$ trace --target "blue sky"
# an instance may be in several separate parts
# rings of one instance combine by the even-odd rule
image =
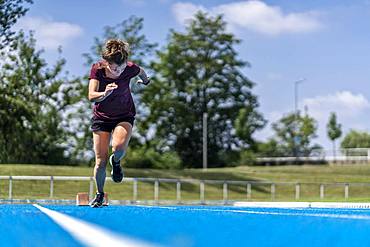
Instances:
[[[50,62],[55,61],[56,49],[60,44],[63,48],[63,55],[67,60],[66,69],[73,75],[84,75],[89,68],[83,66],[84,60],[81,54],[89,51],[94,38],[102,35],[104,26],[113,26],[133,15],[144,18],[144,33],[150,41],[163,45],[171,28],[180,31],[184,30],[184,23],[197,10],[207,11],[211,14],[223,14],[228,23],[228,29],[243,41],[237,48],[240,58],[251,63],[252,67],[242,70],[256,85],[254,92],[259,98],[260,110],[269,121],[268,127],[256,134],[257,139],[264,140],[272,135],[270,124],[286,114],[294,110],[294,81],[301,78],[307,78],[299,87],[299,109],[307,108],[309,113],[318,120],[319,128],[317,142],[326,148],[332,147],[326,136],[326,125],[330,111],[336,112],[345,132],[352,128],[370,132],[370,0],[322,0],[300,1],[288,0],[250,1],[197,1],[145,0],[76,1],[68,0],[60,1],[38,0],[30,7],[30,12],[17,23],[17,29],[34,30],[39,46],[45,49],[45,58]]]

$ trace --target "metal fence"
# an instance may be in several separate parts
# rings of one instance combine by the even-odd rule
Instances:
[[[252,191],[263,186],[264,190],[262,200],[272,201],[279,200],[277,193],[284,193],[286,198],[290,201],[298,201],[303,199],[303,195],[309,187],[311,196],[313,195],[321,200],[327,199],[326,189],[336,190],[336,198],[345,201],[349,200],[350,196],[350,189],[356,190],[359,187],[364,187],[366,191],[370,191],[370,183],[309,183],[277,182],[243,181],[221,180],[207,180],[185,179],[149,178],[124,178],[125,183],[132,182],[132,192],[130,200],[115,200],[113,204],[130,204],[143,203],[138,199],[139,195],[138,182],[143,182],[153,184],[152,200],[145,201],[145,203],[156,204],[166,203],[183,204],[228,204],[234,201],[229,195],[231,186],[244,189],[242,201],[261,200],[261,197],[255,197]],[[0,181],[4,180],[8,180],[7,197],[0,198],[0,202],[32,202],[35,200],[20,200],[13,196],[14,182],[19,180],[28,181],[48,181],[50,185],[48,198],[38,198],[46,202],[61,203],[75,203],[71,198],[55,200],[54,185],[55,181],[86,181],[89,185],[89,197],[93,197],[95,185],[93,177],[47,176],[0,176]],[[184,183],[190,183],[199,186],[199,191],[193,192],[199,195],[198,200],[187,201],[182,198],[182,187]],[[160,199],[160,183],[170,183],[175,185],[176,189],[176,193],[173,199],[169,200]],[[222,187],[221,196],[222,200],[206,200],[206,185],[216,185]],[[370,199],[370,194],[365,193],[362,197],[366,197]],[[111,182],[111,177],[106,179]],[[353,196],[359,196],[354,193]],[[289,199],[286,194],[289,194]]]
[[[329,150],[321,149],[317,149],[313,150],[309,156],[300,155],[294,156],[283,156],[277,157],[268,155],[255,158],[259,164],[277,164],[298,163],[296,162],[305,163],[336,163],[340,164],[363,163],[370,163],[370,148],[348,148],[346,149]]]

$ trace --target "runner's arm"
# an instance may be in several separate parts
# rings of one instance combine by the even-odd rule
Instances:
[[[140,71],[138,75],[138,77],[141,79],[137,81],[139,82],[137,83],[143,83],[141,84],[148,85],[150,83],[150,79],[147,75],[145,71],[140,66]]]
[[[95,79],[90,79],[89,83],[89,87],[88,98],[91,102],[100,102],[102,101],[110,95],[117,86],[115,83],[108,84],[104,92],[98,92],[99,85],[99,81]]]

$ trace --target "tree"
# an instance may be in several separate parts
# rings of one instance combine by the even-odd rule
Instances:
[[[255,148],[254,146],[255,142],[252,136],[255,131],[259,129],[263,126],[265,125],[266,121],[262,119],[258,112],[254,109],[255,106],[257,102],[253,103],[255,104],[251,104],[244,108],[240,109],[237,117],[234,124],[236,133],[236,136],[243,142],[243,146],[246,144],[253,148]],[[256,98],[253,99],[256,100]]]
[[[247,146],[253,143],[252,134],[258,129],[264,127],[265,121],[257,110],[258,104],[256,96],[251,91],[254,85],[240,70],[249,64],[238,59],[234,46],[241,42],[231,34],[226,32],[226,25],[221,16],[211,17],[204,13],[198,12],[193,20],[186,28],[186,32],[182,33],[171,30],[168,43],[158,54],[159,60],[154,62],[152,66],[155,73],[152,84],[143,92],[142,101],[149,109],[150,113],[145,121],[148,125],[155,124],[154,138],[157,142],[156,150],[161,151],[170,149],[176,151],[180,156],[185,167],[202,167],[202,119],[203,113],[208,113],[208,152],[210,165],[225,165],[222,161],[222,153],[235,147]],[[235,124],[238,130],[236,134]]]
[[[302,155],[309,156],[313,149],[315,149],[319,146],[315,145],[311,145],[313,139],[316,137],[317,125],[316,121],[308,115],[302,116],[298,113],[292,113],[282,117],[279,121],[273,124],[273,129],[276,133],[276,136],[279,143],[286,151],[287,155],[291,155],[297,157]]]
[[[335,140],[339,138],[342,134],[342,126],[337,121],[337,117],[335,113],[333,111],[330,115],[329,121],[327,125],[327,133],[330,140],[332,141],[333,145],[333,151],[334,159],[336,156],[336,151]]]
[[[21,17],[25,15],[28,10],[23,4],[26,3],[32,4],[34,2],[31,0],[0,0],[0,50],[7,46],[14,40],[15,36],[15,32],[10,29],[17,21]]]
[[[82,54],[86,59],[86,65],[89,66],[101,58],[102,49],[106,40],[109,39],[122,39],[126,41],[130,44],[130,60],[131,60],[139,64],[141,67],[148,68],[148,57],[152,56],[155,48],[158,45],[155,43],[150,43],[144,34],[140,34],[143,28],[143,23],[144,19],[139,17],[134,16],[130,16],[129,18],[114,26],[108,26],[104,27],[104,33],[102,38],[94,37],[94,43],[90,49],[90,53]]]
[[[265,142],[258,142],[257,145],[257,153],[259,157],[280,157],[285,155],[284,152],[284,148],[282,148],[276,140],[272,138],[271,138]]]
[[[362,131],[352,130],[351,130],[344,138],[341,143],[341,147],[344,149],[349,148],[370,148],[370,133]]]
[[[68,107],[76,101],[74,86],[79,83],[77,79],[71,80],[60,74],[65,63],[65,59],[59,59],[53,67],[49,67],[44,59],[41,58],[42,51],[37,51],[35,47],[35,40],[32,35],[28,38],[21,32],[15,37],[13,45],[14,51],[8,56],[8,60],[2,66],[0,70],[0,78],[2,83],[0,85],[0,119],[0,162],[5,163],[46,163],[53,164],[57,163],[61,164],[70,161],[69,157],[64,156],[69,152],[68,139],[68,122],[63,121],[63,114],[67,111]]]

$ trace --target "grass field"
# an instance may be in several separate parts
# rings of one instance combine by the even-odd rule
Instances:
[[[125,169],[125,177],[134,177],[175,178],[185,178],[219,180],[231,180],[265,182],[272,182],[277,183],[282,182],[301,183],[300,201],[320,201],[320,183],[350,183],[349,194],[349,201],[370,201],[370,186],[363,184],[351,184],[355,183],[370,183],[370,165],[342,165],[338,166],[318,165],[284,166],[264,167],[248,166],[228,168],[215,168],[204,171],[197,169],[171,170]],[[92,167],[83,167],[31,165],[5,165],[0,165],[0,175],[7,175],[68,176],[92,176]],[[13,197],[19,199],[48,199],[50,181],[13,181]],[[272,200],[281,201],[295,201],[295,184],[285,185],[277,184],[275,198],[271,198],[271,185],[252,185],[252,191],[250,200],[261,201]],[[89,182],[54,181],[54,199],[73,199],[77,192],[89,191]],[[120,184],[115,184],[108,182],[105,190],[110,193],[110,199],[132,200],[133,185],[129,182]],[[325,185],[325,201],[344,201],[344,186]],[[200,187],[198,183],[183,183],[181,188],[182,192],[182,200],[198,200]],[[223,184],[205,184],[205,200],[223,200]],[[228,185],[228,200],[247,200],[247,186],[235,185]],[[138,182],[138,200],[153,200],[154,184],[146,182]],[[176,183],[160,183],[160,199],[176,200]],[[8,180],[0,180],[0,198],[8,198]]]

